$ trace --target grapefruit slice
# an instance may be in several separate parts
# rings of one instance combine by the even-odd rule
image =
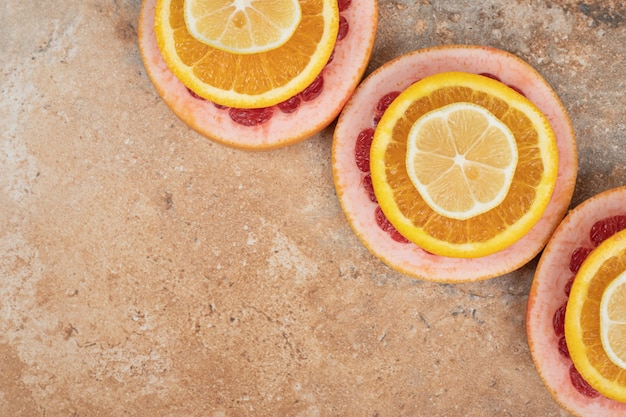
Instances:
[[[588,254],[600,243],[599,232],[606,238],[626,225],[626,210],[623,203],[626,199],[626,186],[605,191],[585,201],[569,212],[551,237],[540,259],[534,276],[529,295],[526,324],[530,350],[539,375],[556,401],[571,414],[582,417],[626,417],[626,404],[602,396],[583,380],[573,366],[566,347],[559,350],[559,343],[563,329],[563,307],[568,299],[568,290],[571,286],[572,278]]]
[[[458,282],[477,281],[505,274],[522,266],[539,253],[564,215],[570,203],[576,180],[578,162],[574,132],[569,116],[554,91],[535,69],[519,58],[505,51],[482,46],[450,45],[419,50],[397,58],[376,70],[361,83],[339,117],[333,140],[332,159],[334,181],[340,203],[350,225],[366,247],[391,268],[415,278],[440,282]],[[555,134],[559,160],[557,183],[544,214],[525,236],[509,247],[490,255],[471,259],[438,256],[425,251],[403,238],[385,218],[371,192],[371,176],[365,169],[369,164],[369,153],[363,151],[364,143],[370,142],[376,125],[387,105],[411,84],[425,77],[448,71],[458,71],[471,73],[486,74],[522,92],[547,118]]]
[[[264,150],[278,148],[299,142],[323,130],[337,117],[360,81],[367,67],[374,43],[378,19],[378,9],[376,0],[367,0],[356,5],[349,2],[339,1],[339,35],[331,59],[317,79],[297,97],[301,102],[299,107],[283,111],[277,106],[259,109],[232,109],[219,106],[200,98],[188,89],[169,70],[159,50],[154,29],[154,23],[156,0],[142,0],[138,31],[139,48],[146,71],[157,92],[174,113],[195,131],[216,142],[231,147],[249,150]],[[311,96],[303,95],[312,90]]]

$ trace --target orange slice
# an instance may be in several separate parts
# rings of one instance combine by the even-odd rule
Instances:
[[[300,2],[301,18],[294,32],[284,44],[264,52],[245,54],[227,52],[208,45],[198,40],[189,32],[185,20],[185,0],[157,0],[155,15],[155,32],[159,48],[169,69],[183,84],[201,97],[224,106],[239,108],[260,108],[272,106],[288,99],[306,88],[319,75],[331,55],[338,34],[339,20],[338,6],[336,0],[316,0]],[[231,39],[230,44],[237,43]]]
[[[623,304],[626,264],[626,231],[621,231],[601,243],[584,261],[576,275],[567,304],[565,318],[565,337],[571,358],[576,368],[587,382],[600,393],[609,398],[626,403],[626,370],[613,361],[603,345],[602,332],[617,330],[617,335],[610,335],[606,341],[617,356],[623,355],[622,349],[626,333],[622,324],[615,324],[607,320],[607,316],[622,321],[624,308]],[[605,313],[601,313],[603,298]]]
[[[201,0],[185,0],[184,5],[184,15],[187,28],[192,36],[201,42],[218,49],[235,54],[245,54],[265,52],[276,48],[287,42],[295,32],[301,19],[301,9],[298,0],[215,0],[211,1]]]
[[[378,124],[370,152],[370,166],[374,190],[381,208],[388,219],[402,235],[425,250],[441,256],[475,258],[490,255],[510,246],[526,234],[541,218],[549,202],[557,180],[558,154],[554,134],[546,117],[535,105],[519,93],[499,82],[480,75],[461,72],[444,72],[420,80],[401,93],[389,107]],[[424,198],[444,200],[451,190],[463,189],[459,183],[476,174],[448,178],[449,184],[423,194],[415,187],[407,170],[406,160],[411,129],[427,113],[451,104],[465,101],[483,107],[511,131],[517,146],[518,160],[510,186],[504,180],[497,186],[495,195],[508,189],[502,202],[479,214],[479,210],[467,209],[470,215],[455,219],[443,210],[433,210]],[[490,152],[490,146],[481,145],[475,158],[482,158]],[[488,184],[491,178],[482,178],[479,183]],[[432,164],[423,157],[419,165]]]

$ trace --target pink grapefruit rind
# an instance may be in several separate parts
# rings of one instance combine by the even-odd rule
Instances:
[[[352,5],[340,13],[347,18],[350,25],[348,35],[336,44],[333,60],[324,70],[324,92],[314,100],[302,104],[295,113],[286,114],[276,109],[272,118],[265,123],[252,127],[246,127],[238,124],[231,120],[227,110],[217,108],[210,102],[197,99],[191,96],[184,85],[170,72],[159,51],[154,31],[154,17],[156,0],[143,0],[141,6],[138,31],[139,46],[143,62],[149,77],[158,93],[171,110],[192,129],[214,141],[230,147],[251,150],[268,150],[282,147],[302,141],[323,130],[336,118],[360,81],[367,67],[372,50],[378,21],[377,0],[368,0]]]
[[[569,212],[560,224],[547,244],[537,266],[529,294],[526,322],[526,327],[530,352],[540,377],[556,401],[566,410],[575,416],[584,417],[626,417],[626,404],[603,397],[589,398],[579,393],[570,382],[569,369],[572,362],[561,355],[557,346],[558,340],[553,327],[553,318],[555,311],[568,299],[563,290],[566,283],[573,274],[569,269],[570,255],[578,246],[594,247],[589,236],[589,231],[595,222],[607,217],[626,214],[626,186],[605,191],[585,201]]]
[[[349,223],[366,248],[393,269],[419,279],[447,283],[478,281],[502,275],[523,266],[540,252],[563,217],[571,201],[576,180],[578,166],[577,151],[574,132],[570,118],[557,95],[539,73],[530,65],[513,54],[494,48],[482,46],[453,45],[422,49],[399,57],[385,64],[367,77],[359,86],[339,117],[333,140],[332,159],[334,180],[340,203]],[[498,77],[503,83],[517,87],[546,115],[555,133],[559,155],[558,179],[551,199],[542,218],[524,237],[504,250],[488,256],[473,259],[451,258],[434,255],[424,251],[415,245],[396,242],[374,222],[374,211],[377,204],[371,201],[363,188],[363,174],[357,167],[354,161],[355,142],[361,130],[374,127],[375,102],[382,96],[393,91],[402,91],[412,83],[426,76],[446,71],[460,71],[476,73],[489,73]]]

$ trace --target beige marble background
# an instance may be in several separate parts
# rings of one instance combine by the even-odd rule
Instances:
[[[136,37],[140,0],[5,1],[0,9],[0,416],[209,416],[371,416],[568,416],[547,393],[533,366],[526,339],[524,314],[536,260],[514,273],[476,284],[446,285],[414,280],[391,270],[370,255],[353,234],[342,213],[333,186],[330,161],[332,126],[301,144],[268,153],[240,152],[211,143],[182,124],[157,96],[141,63]],[[397,55],[422,47],[452,43],[487,44],[513,52],[534,65],[553,86],[570,112],[578,138],[580,170],[572,207],[599,191],[626,184],[626,5],[618,0],[400,0],[379,2],[380,26],[368,73]]]

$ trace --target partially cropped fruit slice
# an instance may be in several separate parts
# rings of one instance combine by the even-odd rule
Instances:
[[[430,111],[419,118],[411,128],[408,135],[406,158],[406,167],[409,178],[424,200],[435,213],[454,219],[465,220],[488,211],[496,207],[505,199],[513,179],[518,159],[518,152],[515,138],[509,127],[484,107],[468,102],[456,102]]]
[[[138,30],[140,51],[146,71],[156,90],[163,100],[182,121],[201,134],[223,145],[250,150],[266,150],[290,145],[310,137],[328,126],[337,116],[361,79],[369,61],[377,28],[377,1],[368,0],[354,4],[348,0],[338,0],[339,18],[339,28],[333,54],[323,69],[309,86],[284,102],[272,107],[251,109],[226,108],[201,98],[177,79],[165,63],[157,44],[154,24],[156,0],[142,0]]]
[[[608,285],[602,295],[600,306],[600,333],[603,349],[611,361],[622,370],[626,370],[626,271],[624,271]]]
[[[185,20],[184,0],[156,0],[155,30],[159,48],[169,68],[180,81],[198,95],[221,105],[239,108],[255,108],[271,106],[286,100],[304,89],[317,77],[331,56],[339,28],[339,17],[337,0],[313,0],[301,2],[301,19],[295,31],[283,45],[264,52],[248,54],[231,53],[210,46],[194,38],[188,30]]]
[[[335,185],[342,208],[352,229],[370,251],[393,269],[417,278],[442,282],[476,281],[504,274],[519,268],[539,253],[565,213],[570,203],[576,179],[577,167],[576,146],[571,121],[555,93],[535,69],[514,55],[497,49],[481,46],[451,45],[416,51],[393,60],[372,73],[358,88],[339,118],[333,141],[333,170]],[[408,241],[398,232],[384,215],[373,192],[369,152],[374,130],[387,108],[401,92],[415,82],[428,76],[451,71],[479,74],[485,73],[522,92],[547,118],[555,135],[558,152],[558,175],[555,187],[546,209],[537,223],[517,242],[494,254],[477,258],[458,258],[436,255]]]
[[[565,336],[568,349],[574,365],[581,375],[592,387],[605,396],[626,403],[626,367],[620,367],[624,362],[618,352],[623,353],[626,336],[623,323],[625,306],[624,301],[624,288],[626,265],[626,229],[609,238],[592,251],[582,264],[574,279],[566,309],[565,322]],[[605,342],[609,348],[612,355],[607,354]],[[611,356],[614,356],[619,363],[615,363]],[[603,332],[607,333],[602,337]]]
[[[570,297],[574,296],[577,277],[598,247],[617,233],[626,228],[626,211],[623,203],[626,199],[626,186],[605,191],[583,202],[568,213],[550,239],[539,261],[530,290],[527,310],[526,325],[530,351],[540,377],[557,402],[571,414],[581,417],[626,417],[626,404],[602,395],[581,375],[584,371],[575,367],[571,357],[578,355],[565,336],[567,324],[567,312]],[[599,306],[603,291],[596,296],[598,310],[590,316],[599,319]],[[586,340],[593,340],[597,351],[599,343],[599,332]],[[575,336],[570,328],[570,340]]]
[[[234,0],[184,0],[184,17],[189,34],[199,41],[214,48],[236,54],[248,54],[266,52],[279,47],[286,43],[296,31],[302,16],[301,8],[298,0],[252,0],[248,1]]]

